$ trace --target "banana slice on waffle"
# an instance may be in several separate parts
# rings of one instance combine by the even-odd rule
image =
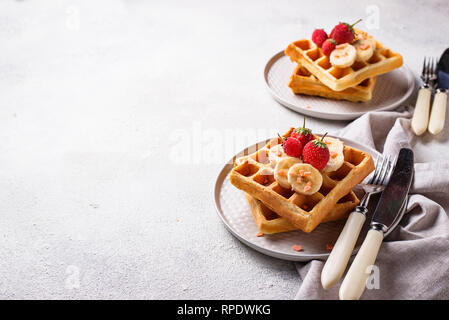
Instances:
[[[291,186],[288,179],[288,174],[290,167],[291,167],[296,164],[302,163],[302,161],[298,158],[287,156],[279,160],[276,165],[274,171],[274,177],[277,181],[282,187],[290,189],[292,187]]]
[[[327,146],[329,150],[329,159],[324,169],[323,168],[323,172],[332,172],[337,170],[343,165],[344,161],[344,155],[343,153],[344,145],[342,141],[338,139],[330,137],[326,137],[323,139]]]
[[[274,168],[276,166],[277,162],[281,160],[283,157],[287,156],[281,144],[277,144],[277,145],[272,146],[269,151],[268,157],[271,165]]]
[[[356,60],[364,62],[369,60],[372,56],[374,52],[376,46],[375,42],[369,39],[360,39],[355,42],[354,46],[356,50]]]
[[[319,191],[321,187],[323,182],[323,178],[320,172],[315,168],[309,164],[303,163],[299,163],[301,164],[296,164],[291,167],[288,172],[288,181],[291,185],[292,189],[298,193],[306,195],[311,195]]]
[[[356,60],[357,52],[354,46],[353,46],[349,44],[345,43],[343,44],[337,45],[335,49],[332,52],[330,56],[330,61],[332,65],[338,67],[343,68],[350,67],[355,61]]]

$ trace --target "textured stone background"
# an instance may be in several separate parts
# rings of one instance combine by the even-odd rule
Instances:
[[[301,282],[293,263],[265,256],[246,247],[225,230],[214,209],[212,190],[218,170],[233,153],[255,139],[242,139],[245,128],[263,138],[301,121],[303,117],[279,105],[267,93],[263,79],[263,69],[267,59],[294,40],[310,34],[315,27],[330,28],[340,20],[349,21],[368,17],[369,5],[377,5],[381,28],[369,31],[387,45],[403,54],[405,62],[419,75],[423,55],[440,55],[448,44],[449,8],[447,1],[359,1],[355,6],[353,1],[250,1],[156,2],[139,0],[57,1],[0,1],[0,298],[72,298],[133,298],[292,299]],[[435,139],[428,135],[416,140],[417,161],[428,161],[448,158],[447,131]],[[310,128],[331,132],[344,126],[345,122],[309,119]],[[223,137],[228,134],[231,145],[224,148]]]

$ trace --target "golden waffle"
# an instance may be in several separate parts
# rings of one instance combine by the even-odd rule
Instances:
[[[372,97],[372,93],[374,89],[376,81],[376,77],[370,78],[364,80],[356,86],[339,91],[334,91],[323,84],[304,67],[298,64],[293,73],[290,79],[289,86],[295,94],[301,94],[317,96],[340,100],[346,100],[354,102],[364,102],[369,101]]]
[[[355,28],[354,29],[357,35],[361,35],[376,42],[376,48],[371,58],[367,62],[356,61],[352,66],[345,68],[336,67],[331,65],[329,57],[323,54],[322,49],[310,40],[305,38],[289,44],[284,53],[289,56],[291,60],[300,64],[304,67],[324,84],[331,89],[335,91],[341,91],[348,88],[353,87],[365,80],[390,71],[399,67],[403,64],[403,59],[401,55],[394,52],[366,33]]]
[[[338,202],[343,198],[374,169],[374,163],[370,155],[364,152],[345,145],[343,150],[344,156],[344,162],[340,169],[333,172],[323,173],[323,183],[320,190],[315,194],[308,196],[303,195],[282,187],[279,184],[269,172],[271,167],[268,157],[269,148],[273,145],[280,143],[280,139],[276,138],[267,143],[264,147],[256,151],[234,167],[230,174],[230,181],[233,185],[264,203],[270,209],[288,220],[297,228],[310,233],[333,209]],[[288,137],[295,128],[291,128],[283,137]]]
[[[244,194],[249,204],[258,229],[265,234],[271,234],[295,230],[299,229],[290,223],[288,219],[281,217],[267,207],[260,201],[246,193]],[[344,219],[348,216],[351,211],[358,205],[359,201],[356,195],[352,191],[341,199],[327,216],[323,219],[322,223]]]

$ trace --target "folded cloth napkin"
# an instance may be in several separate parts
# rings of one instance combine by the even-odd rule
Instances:
[[[378,255],[375,264],[378,268],[378,280],[377,285],[372,285],[373,289],[366,289],[361,299],[449,299],[449,218],[446,210],[449,209],[449,162],[433,162],[429,163],[415,163],[415,173],[406,212],[398,227],[385,238]],[[366,114],[353,122],[336,134],[340,136],[350,138],[357,137],[357,141],[375,149],[387,155],[397,155],[401,147],[410,147],[414,144],[416,137],[411,133],[410,124],[411,109],[406,107],[394,112],[375,112]],[[307,263],[295,263],[302,281],[301,286],[295,299],[338,299],[338,291],[344,276],[333,288],[326,290],[322,288],[320,279],[324,261],[313,260]],[[353,256],[348,267],[354,258]]]

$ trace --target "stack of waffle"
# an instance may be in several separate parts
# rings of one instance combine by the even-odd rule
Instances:
[[[373,54],[369,60],[364,62],[358,61],[354,62],[351,66],[345,68],[341,68],[334,66],[330,63],[329,57],[323,54],[322,49],[308,39],[303,39],[293,42],[286,48],[285,53],[292,61],[298,63],[290,79],[289,86],[295,94],[301,94],[312,95],[341,100],[347,100],[355,102],[364,102],[370,100],[376,83],[376,76],[386,73],[401,66],[403,62],[402,56],[392,51],[363,31],[354,28],[357,37],[361,36],[372,40],[377,44]]]
[[[230,180],[232,184],[243,191],[250,205],[256,223],[260,231],[266,234],[295,230],[301,230],[305,232],[310,232],[322,222],[332,221],[345,218],[354,207],[358,204],[359,200],[352,190],[358,184],[374,169],[374,164],[371,156],[364,152],[345,145],[343,150],[344,158],[344,163],[338,170],[333,172],[323,173],[323,183],[319,191],[311,195],[304,195],[283,187],[274,178],[268,156],[271,146],[276,145],[281,142],[281,138],[275,138],[252,154],[236,159],[230,175]],[[288,138],[295,128],[291,128],[282,138]]]

